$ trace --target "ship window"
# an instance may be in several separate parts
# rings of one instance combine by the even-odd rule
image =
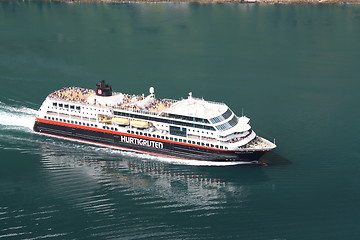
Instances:
[[[134,134],[134,131],[131,131],[131,134]]]
[[[67,104],[65,104],[64,107],[67,108],[70,106]]]
[[[206,146],[209,147],[209,144],[207,142]]]
[[[117,127],[116,129],[115,127],[115,131],[118,131]],[[96,125],[95,126],[96,128]]]
[[[195,141],[192,141],[192,144],[195,144]]]
[[[229,129],[234,126],[238,123],[238,119],[235,115],[231,120],[225,123],[221,124],[215,127],[219,130],[224,131]]]
[[[173,140],[172,136],[171,138],[170,136],[170,140]]]
[[[74,105],[70,105],[70,109],[75,109],[75,106]]]
[[[200,142],[197,142],[197,145],[200,145]]]
[[[220,149],[223,149],[223,146],[220,146]]]
[[[157,134],[157,138],[160,138],[159,134],[158,136]]]
[[[56,121],[58,121],[58,118],[56,118]]]
[[[59,107],[63,107],[63,104],[59,103]]]
[[[89,126],[89,123],[87,123],[87,126]]]
[[[211,119],[210,118],[210,122],[214,124],[220,122],[221,122],[227,119],[232,115],[232,111],[228,108],[226,112],[223,114],[217,117],[215,117]]]
[[[219,146],[217,145],[215,145],[215,148],[219,148]]]
[[[127,130],[128,133],[130,133],[130,130]]]
[[[169,137],[166,136],[165,139],[168,140],[169,140]]]
[[[57,105],[57,103],[55,102],[53,102],[53,106],[56,107]]]
[[[204,146],[206,145],[202,142],[201,145]]]
[[[76,106],[76,110],[80,111],[81,107],[80,109],[80,106]]]
[[[75,121],[71,121],[72,125],[74,122]]]
[[[147,136],[147,133],[144,133],[144,136]]]

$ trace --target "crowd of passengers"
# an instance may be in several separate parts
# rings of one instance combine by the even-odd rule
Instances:
[[[94,93],[94,90],[84,88],[76,87],[65,87],[50,94],[48,97],[52,99],[56,99],[70,101],[80,103],[86,103],[86,100],[88,96]]]
[[[156,99],[143,109],[142,109],[135,104],[134,103],[133,99],[137,100],[134,102],[142,102],[140,101],[144,100],[144,96],[132,95],[128,94],[124,94],[123,102],[116,105],[118,106],[118,107],[129,110],[136,111],[146,110],[147,111],[156,111],[156,112],[160,110],[160,107],[167,108],[171,106],[171,101],[163,99]]]
[[[77,87],[66,87],[49,94],[48,98],[61,100],[70,101],[78,103],[86,103],[87,98],[91,95],[94,94],[94,90],[90,89],[83,88]],[[167,108],[171,106],[172,102],[168,100],[162,99],[157,99],[148,106],[145,106],[145,109],[140,109],[137,105],[133,103],[133,99],[136,99],[136,102],[141,102],[144,98],[144,96],[133,95],[129,94],[124,94],[124,96],[122,103],[118,103],[117,106],[124,109],[135,111],[147,110],[148,111],[158,111],[162,108]],[[94,105],[103,106],[99,103],[95,103]]]

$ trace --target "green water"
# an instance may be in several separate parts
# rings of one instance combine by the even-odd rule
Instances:
[[[1,1],[0,7],[0,238],[9,239],[262,239],[358,239],[360,235],[359,127],[360,51],[360,5],[257,5],[235,4],[181,4],[177,3],[145,4],[47,3],[41,2]],[[275,137],[278,148],[264,157],[270,166],[204,167],[170,163],[165,159],[66,141],[34,134],[31,128],[36,111],[48,93],[66,86],[78,86],[92,88],[101,78],[110,83],[115,91],[140,94],[148,92],[149,87],[153,86],[158,97],[180,99],[192,91],[194,96],[227,103],[239,116],[242,112],[251,119],[251,125],[258,134],[271,140]]]

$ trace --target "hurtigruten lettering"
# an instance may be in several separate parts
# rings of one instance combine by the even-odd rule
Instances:
[[[120,136],[120,141],[123,142],[131,144],[133,144],[150,147],[156,148],[163,149],[163,143],[150,140],[143,139],[139,139],[125,136]]]

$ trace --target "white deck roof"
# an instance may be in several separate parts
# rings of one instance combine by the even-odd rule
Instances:
[[[194,117],[208,119],[215,117],[216,117],[222,114],[228,109],[227,105],[221,103],[209,102],[202,99],[199,99],[190,97],[187,99],[185,99],[177,102],[173,104],[165,111],[163,112],[174,114]]]
[[[110,96],[99,96],[94,93],[87,98],[87,103],[92,104],[96,104],[102,106],[114,106],[123,102],[123,98],[124,98],[123,94],[119,93],[115,93],[114,95]]]

